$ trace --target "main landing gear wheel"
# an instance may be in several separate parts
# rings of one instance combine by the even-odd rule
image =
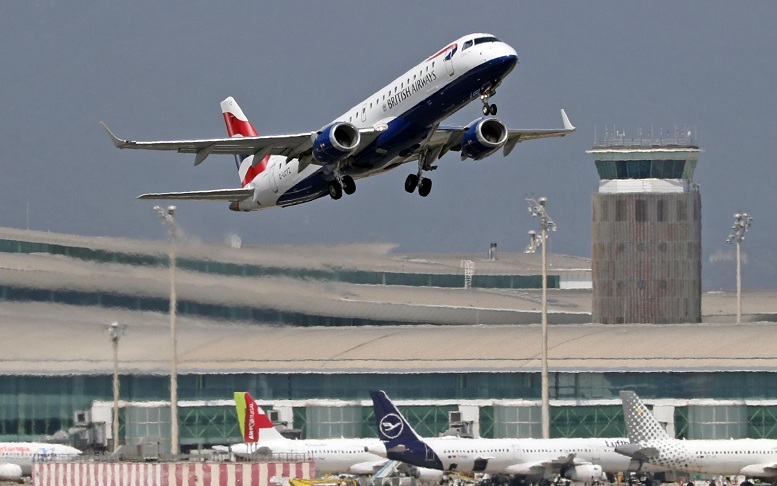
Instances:
[[[342,189],[345,194],[350,195],[354,194],[356,190],[356,187],[354,179],[350,175],[346,175],[342,177]]]
[[[417,175],[415,174],[409,174],[406,179],[405,184],[405,188],[406,192],[411,193],[413,193],[418,185],[418,181],[419,179]]]
[[[343,188],[338,181],[334,180],[329,182],[328,189],[329,194],[332,199],[337,200],[341,198],[343,193]]]
[[[427,178],[422,178],[419,187],[419,195],[422,197],[427,197],[429,194],[432,188],[432,180]]]

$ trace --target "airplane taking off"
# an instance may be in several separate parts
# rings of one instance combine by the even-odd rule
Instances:
[[[754,486],[749,479],[756,478],[774,481],[777,477],[777,440],[765,439],[683,440],[670,437],[634,391],[621,391],[620,395],[624,412],[626,427],[630,443],[617,447],[616,451],[639,461],[678,471],[716,475],[741,475],[748,478],[740,486]],[[686,486],[693,486],[693,482],[688,482]]]
[[[0,442],[0,481],[21,481],[23,477],[31,477],[32,463],[37,462],[52,461],[58,459],[62,459],[81,454],[80,450],[66,445],[32,442]]]
[[[436,169],[436,161],[449,151],[459,151],[462,159],[481,160],[502,148],[506,157],[519,142],[541,138],[564,136],[576,130],[562,109],[563,129],[510,130],[496,118],[497,106],[488,102],[503,80],[518,64],[518,56],[513,48],[489,34],[469,34],[449,44],[319,130],[289,135],[260,136],[234,99],[230,96],[220,103],[229,138],[171,141],[131,141],[118,138],[102,123],[115,146],[124,149],[164,150],[196,154],[194,164],[199,165],[211,154],[234,154],[241,184],[241,188],[142,194],[139,199],[195,200],[227,200],[232,211],[249,211],[304,203],[329,194],[333,200],[356,191],[355,180],[384,172],[409,162],[417,161],[417,171],[408,175],[404,190],[427,197],[433,182],[423,174]],[[484,116],[463,127],[441,125],[442,121],[475,99],[481,99]]]
[[[379,454],[385,453],[386,457],[415,465],[447,471],[452,470],[468,473],[488,473],[492,475],[491,484],[499,484],[498,475],[508,475],[516,479],[508,484],[526,484],[537,481],[543,486],[548,486],[552,480],[558,476],[572,481],[590,484],[601,480],[604,473],[639,471],[638,463],[615,452],[615,446],[629,443],[626,438],[554,439],[475,439],[451,437],[421,438],[413,429],[383,391],[371,391],[378,432],[385,449],[374,451]]]
[[[363,475],[383,474],[388,469],[396,469],[398,465],[396,461],[388,461],[385,456],[369,452],[380,449],[382,445],[378,439],[322,439],[292,440],[282,436],[274,427],[269,418],[247,392],[235,392],[234,396],[240,428],[245,442],[233,445],[228,449],[236,455],[245,457],[254,455],[273,454],[297,454],[310,458],[314,461],[317,473],[335,474],[344,473]],[[418,469],[415,473],[420,479],[437,481],[442,478],[442,471]]]

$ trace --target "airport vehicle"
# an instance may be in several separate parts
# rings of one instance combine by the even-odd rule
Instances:
[[[620,395],[624,412],[627,433],[630,443],[617,446],[616,451],[644,463],[656,465],[670,470],[713,475],[740,475],[750,479],[755,478],[773,480],[777,479],[777,440],[765,439],[688,440],[680,440],[670,437],[634,391],[621,391]],[[752,486],[752,482],[746,479],[741,486]]]
[[[65,445],[34,442],[0,442],[0,481],[21,481],[23,477],[30,477],[33,462],[53,461],[81,454],[81,450]]]
[[[408,175],[404,185],[405,191],[427,197],[432,189],[432,180],[423,175],[435,169],[437,160],[449,151],[459,151],[462,159],[480,160],[502,149],[506,157],[519,142],[540,138],[564,136],[576,130],[562,109],[563,129],[510,130],[496,117],[497,109],[489,100],[503,80],[518,64],[518,56],[513,48],[489,34],[469,34],[452,42],[319,130],[287,135],[260,136],[232,96],[220,102],[229,138],[170,141],[133,141],[118,138],[103,124],[114,145],[122,149],[164,150],[196,154],[194,164],[199,166],[210,154],[230,154],[235,156],[241,188],[142,194],[139,199],[198,200],[228,201],[231,211],[249,211],[303,203],[328,195],[334,200],[356,191],[355,180],[384,172],[409,162],[417,161],[417,171]],[[443,120],[475,99],[483,101],[483,115],[466,126],[447,126],[440,124]]]
[[[353,438],[292,440],[282,436],[248,392],[235,392],[234,395],[240,428],[245,442],[233,445],[229,448],[234,455],[245,457],[267,455],[298,455],[314,461],[317,473],[330,474],[347,473],[361,475],[388,475],[399,466],[397,461],[390,461],[383,455],[374,454],[383,447],[378,439],[363,439]],[[443,477],[440,471],[429,471],[420,469],[413,472],[417,477],[432,480],[438,480]]]
[[[385,450],[386,457],[419,466],[443,470],[491,474],[491,483],[499,483],[499,475],[515,478],[510,484],[533,482],[548,485],[552,479],[559,477],[577,482],[592,483],[600,481],[605,473],[625,472],[638,469],[640,464],[615,452],[615,446],[629,443],[627,438],[603,438],[580,439],[567,438],[545,439],[475,439],[451,437],[422,438],[418,435],[383,391],[371,391],[377,426],[384,448],[374,452],[381,453]]]

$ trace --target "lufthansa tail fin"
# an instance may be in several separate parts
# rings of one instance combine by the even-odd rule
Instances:
[[[442,462],[436,452],[417,434],[384,392],[380,391],[371,391],[372,405],[375,412],[375,421],[378,427],[378,435],[386,448],[386,455],[389,459],[424,468],[429,468],[442,471],[443,467]]]
[[[224,119],[229,138],[242,137],[257,137],[258,133],[255,128],[247,118],[234,98],[230,96],[221,102],[220,105]],[[269,160],[269,155],[265,156],[261,161],[254,162],[255,155],[234,155],[242,186],[244,186],[255,179],[255,177],[264,171]]]
[[[286,440],[274,427],[268,416],[264,412],[252,398],[248,392],[234,392],[234,399],[238,417],[238,421],[243,438],[246,443],[265,442],[275,440]]]
[[[634,391],[621,391],[620,396],[622,403],[627,433],[627,435],[631,443],[650,441],[670,440],[671,439],[659,422],[655,418],[651,412]]]
[[[409,442],[422,442],[422,440],[390,400],[387,396],[385,392],[381,391],[371,391],[370,393],[373,403],[375,416],[379,437],[386,446],[387,449],[404,450]]]
[[[370,391],[371,395],[379,437],[385,446],[387,458],[391,460],[398,460],[411,465],[438,470],[443,470],[442,461],[432,448],[417,434],[390,400],[384,391]]]

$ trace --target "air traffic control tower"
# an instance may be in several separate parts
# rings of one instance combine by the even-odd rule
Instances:
[[[592,272],[593,288],[592,319],[593,323],[701,323],[701,201],[698,185],[692,181],[700,150],[690,131],[671,139],[628,139],[622,134],[608,134],[587,152],[593,156],[600,181],[598,192],[592,196]]]

